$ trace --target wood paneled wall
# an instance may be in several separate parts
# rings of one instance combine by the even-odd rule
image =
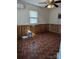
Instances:
[[[25,35],[27,31],[26,31],[28,26],[30,25],[18,25],[17,28],[17,35],[20,36]]]
[[[40,33],[45,32],[49,30],[49,25],[47,24],[38,24],[40,25],[32,26],[31,27],[31,31],[35,33]]]
[[[50,32],[61,33],[61,25],[59,24],[50,24],[49,26],[49,30]]]
[[[60,33],[61,31],[61,25],[59,24],[40,24],[38,25],[33,26],[31,25],[18,25],[17,28],[17,36],[21,36],[26,35],[28,28],[29,27],[32,32],[35,33],[40,33],[48,31],[53,32]]]
[[[49,25],[47,24],[40,24],[38,25],[33,26],[31,25],[18,25],[17,28],[17,36],[21,36],[26,35],[28,28],[29,27],[32,32],[36,33],[40,33],[45,32],[49,30]]]

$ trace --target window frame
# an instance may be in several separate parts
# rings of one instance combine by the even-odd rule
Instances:
[[[38,11],[34,10],[30,10],[29,13],[29,21],[30,25],[37,25],[38,24]],[[37,12],[37,17],[31,17],[30,15],[30,11],[32,11]],[[31,23],[31,19],[37,19],[37,23]]]

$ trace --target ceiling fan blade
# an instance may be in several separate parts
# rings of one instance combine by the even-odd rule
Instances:
[[[54,4],[55,7],[58,7],[58,5]]]
[[[47,7],[49,5],[44,6]]]
[[[61,1],[55,1],[55,3],[61,3]]]

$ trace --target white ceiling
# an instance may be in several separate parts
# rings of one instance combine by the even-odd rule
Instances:
[[[28,3],[33,4],[31,5],[41,6],[42,7],[47,5],[45,4],[38,4],[41,2],[45,2],[47,0],[23,0],[26,1]]]
[[[46,2],[48,0],[21,0],[19,1],[24,1],[24,2],[37,6],[44,7],[48,4],[38,4],[41,2]],[[53,0],[56,1],[58,0]],[[59,4],[58,3],[58,5],[59,5]]]

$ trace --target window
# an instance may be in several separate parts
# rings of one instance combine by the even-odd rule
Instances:
[[[37,24],[38,20],[38,15],[37,11],[30,11],[30,24]]]

